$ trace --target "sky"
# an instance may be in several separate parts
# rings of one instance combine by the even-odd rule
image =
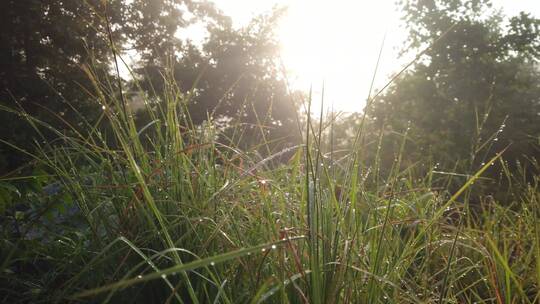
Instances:
[[[215,0],[216,5],[231,17],[238,26],[244,25],[254,16],[271,10],[274,5],[285,5],[289,8],[277,31],[281,44],[280,55],[284,63],[291,86],[297,89],[306,90],[312,85],[316,94],[321,92],[323,81],[325,89],[325,104],[329,107],[330,103],[335,110],[348,112],[361,111],[368,95],[381,45],[384,41],[379,67],[375,79],[375,88],[381,88],[388,80],[391,75],[397,72],[414,57],[414,53],[400,58],[398,54],[407,34],[400,26],[400,15],[396,10],[394,4],[395,0],[332,0]],[[500,7],[506,15],[514,15],[521,11],[529,12],[536,16],[540,16],[540,0],[493,0],[495,7]]]

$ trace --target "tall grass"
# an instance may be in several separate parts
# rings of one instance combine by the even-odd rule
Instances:
[[[28,236],[34,227],[42,230],[39,219],[19,222],[24,228],[18,239],[3,233],[1,277],[3,301],[21,302],[186,303],[538,303],[540,299],[540,236],[538,179],[524,186],[515,201],[499,203],[488,197],[478,202],[465,195],[491,163],[503,161],[502,151],[468,177],[456,193],[434,188],[433,169],[424,176],[415,176],[414,169],[401,163],[408,132],[401,133],[400,148],[387,176],[380,173],[380,147],[375,148],[375,164],[367,164],[364,155],[370,149],[361,126],[347,156],[337,157],[333,149],[332,119],[310,117],[311,97],[306,103],[307,109],[303,144],[275,152],[275,145],[264,137],[264,128],[260,126],[262,142],[241,150],[236,143],[243,131],[238,124],[231,133],[221,134],[210,117],[203,126],[194,125],[187,110],[191,95],[182,93],[172,77],[167,77],[161,102],[145,101],[150,121],[141,127],[112,80],[99,78],[89,65],[85,70],[95,86],[91,93],[104,109],[97,125],[84,121],[86,133],[73,128],[69,136],[23,113],[18,113],[38,130],[45,128],[57,133],[58,143],[39,145],[34,160],[61,189],[61,200],[55,204],[75,206],[78,225],[66,224],[46,238]],[[519,183],[521,178],[504,171],[507,179]]]
[[[95,86],[94,94],[103,108],[101,124],[110,125],[110,133],[103,133],[100,125],[87,124],[88,134],[73,131],[70,137],[58,132],[62,145],[43,146],[35,158],[62,187],[66,204],[70,201],[76,206],[83,224],[77,227],[66,226],[62,232],[53,236],[54,242],[32,247],[37,242],[24,237],[16,243],[4,237],[2,279],[11,290],[4,288],[2,299],[39,302],[234,303],[533,303],[539,302],[540,262],[539,201],[538,180],[527,186],[516,201],[502,205],[489,199],[474,206],[463,194],[480,176],[490,163],[500,161],[502,156],[498,153],[455,193],[433,189],[431,173],[419,179],[400,164],[400,153],[389,176],[372,176],[359,154],[369,148],[359,140],[347,158],[337,158],[325,144],[333,138],[322,115],[316,124],[308,113],[304,134],[304,144],[273,153],[269,142],[242,151],[219,135],[211,120],[203,126],[194,126],[186,109],[190,94],[182,94],[173,81],[168,81],[162,103],[146,103],[151,122],[138,127],[133,115],[123,104],[110,80],[97,79],[96,72],[86,69]],[[43,263],[37,274],[25,275],[25,268]],[[49,126],[45,123],[22,115],[38,129]],[[407,137],[406,131],[401,138],[403,146]]]

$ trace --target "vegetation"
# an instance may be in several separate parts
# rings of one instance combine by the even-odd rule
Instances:
[[[64,101],[77,119],[74,125],[60,115],[45,118],[22,106],[14,109],[2,99],[3,114],[27,125],[34,144],[30,148],[2,138],[5,149],[33,162],[0,178],[1,247],[0,252],[0,298],[3,302],[40,303],[407,303],[538,303],[540,299],[540,166],[536,157],[538,132],[535,113],[538,108],[537,49],[538,22],[525,14],[513,21],[510,32],[491,26],[495,19],[466,17],[460,22],[437,15],[438,29],[424,19],[448,5],[447,13],[467,5],[481,11],[486,1],[422,1],[436,6],[407,4],[412,30],[427,36],[412,36],[424,50],[412,72],[403,72],[391,82],[389,92],[370,95],[365,112],[337,120],[335,113],[313,117],[311,94],[288,94],[272,59],[271,16],[261,17],[244,30],[222,28],[212,31],[204,49],[187,48],[178,59],[170,54],[141,61],[155,65],[135,68],[131,83],[119,82],[113,63],[121,59],[116,52],[108,53],[114,69],[90,56],[80,72],[85,75],[84,91],[93,102],[91,115],[79,107],[79,99]],[[168,1],[154,1],[158,7],[146,6],[144,1],[127,1],[139,10],[173,8]],[[474,42],[491,50],[480,54],[464,54],[463,45]],[[135,92],[144,102],[138,113],[126,103]],[[104,29],[109,49],[115,50],[114,32]],[[226,109],[211,111],[221,104],[220,94],[230,96]],[[196,6],[217,19],[227,23],[209,6]],[[483,77],[471,76],[476,64],[482,64]],[[167,16],[148,13],[133,14],[132,18]],[[522,103],[518,110],[508,106],[507,99]],[[499,129],[502,124],[515,131],[502,135]],[[305,108],[303,115],[294,115],[298,104]],[[196,105],[204,104],[208,111],[196,112]],[[289,97],[297,103],[281,107]],[[505,85],[498,86],[492,79],[503,79]],[[250,92],[252,85],[263,90]],[[212,63],[203,69],[201,62]]]
[[[125,102],[142,99],[154,103],[162,102],[165,83],[163,77],[175,82],[182,93],[194,92],[189,107],[193,123],[199,124],[211,117],[235,116],[244,107],[244,115],[238,123],[256,124],[258,120],[271,120],[284,129],[296,128],[294,121],[295,106],[291,104],[286,85],[277,68],[277,44],[271,30],[281,14],[280,9],[255,19],[245,27],[238,29],[233,26],[231,20],[207,1],[175,0],[108,0],[61,1],[50,0],[25,2],[4,0],[0,5],[1,80],[0,105],[18,109],[47,122],[56,129],[71,132],[68,123],[82,132],[81,114],[91,123],[98,123],[100,107],[91,93],[93,85],[82,67],[91,66],[105,82],[100,85],[117,88],[113,92],[123,91]],[[0,131],[3,139],[32,152],[34,145],[35,131],[15,115],[1,110],[0,119],[9,123],[2,124]],[[3,144],[0,151],[0,173],[6,174],[31,160]],[[180,34],[196,26],[203,27],[209,36],[201,44],[182,38]],[[138,59],[129,75],[116,75],[127,60],[129,53]],[[43,130],[46,141],[53,141],[56,135]],[[269,137],[279,138],[289,134],[277,131]],[[127,82],[124,78],[137,78],[139,83]],[[139,122],[145,125],[145,114],[141,112]]]
[[[378,126],[386,125],[388,129],[401,131],[410,126],[409,134],[414,145],[408,145],[406,153],[408,161],[415,162],[427,153],[434,156],[441,166],[467,173],[486,161],[490,154],[511,145],[504,157],[511,167],[517,162],[528,163],[526,159],[538,153],[540,99],[540,87],[538,63],[540,52],[540,21],[524,13],[512,18],[506,24],[500,13],[492,12],[488,1],[407,1],[404,5],[405,16],[410,33],[409,41],[414,49],[433,41],[454,24],[454,29],[445,36],[444,40],[426,51],[413,71],[396,81],[389,91],[368,110]],[[534,170],[535,165],[530,165],[528,170]]]

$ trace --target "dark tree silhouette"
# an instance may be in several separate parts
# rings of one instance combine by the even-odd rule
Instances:
[[[104,76],[110,76],[110,62],[111,56],[105,11],[110,24],[115,27],[124,21],[122,1],[65,1],[45,0],[13,1],[9,0],[0,2],[0,105],[19,110],[23,110],[33,117],[45,121],[55,128],[67,131],[66,123],[78,129],[83,126],[80,115],[82,114],[90,121],[94,120],[98,113],[98,106],[89,96],[87,91],[91,88],[91,83],[81,67],[86,64],[94,67]],[[49,141],[55,136],[45,129],[40,137],[24,119],[5,111],[0,111],[0,118],[2,122],[0,129],[1,139],[32,152],[34,140]],[[24,163],[25,155],[11,148],[7,145],[0,144],[0,171],[10,170]],[[119,33],[114,33],[113,39],[122,43],[124,37]]]
[[[112,59],[111,37],[117,53],[136,52],[141,59],[136,64],[138,74],[154,86],[154,91],[147,86],[148,92],[161,93],[164,71],[175,78],[183,92],[188,92],[200,77],[196,87],[197,93],[189,107],[195,122],[200,124],[212,111],[218,116],[234,116],[243,109],[247,116],[244,122],[255,123],[257,117],[264,122],[276,121],[273,127],[290,123],[295,110],[287,97],[285,82],[279,78],[277,66],[277,49],[271,33],[277,14],[261,17],[243,29],[233,29],[231,20],[207,1],[171,0],[111,0],[67,1],[41,0],[19,1],[9,0],[0,2],[0,106],[20,109],[64,132],[69,132],[68,124],[75,128],[84,128],[80,115],[92,122],[98,117],[99,107],[90,95],[92,84],[81,67],[86,65],[101,73],[100,79],[108,79],[113,91],[117,91],[116,71]],[[31,151],[35,145],[34,139],[50,141],[56,136],[51,132],[43,132],[44,138],[37,135],[27,122],[4,109],[0,114],[3,123],[0,128],[1,139]],[[177,32],[197,22],[208,28],[210,35],[203,47],[178,38]],[[10,170],[24,163],[26,159],[24,155],[3,142],[0,147],[0,171]]]

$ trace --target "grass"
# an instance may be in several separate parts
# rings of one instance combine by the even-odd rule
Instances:
[[[110,79],[98,79],[95,72],[88,66],[86,72],[95,84],[93,94],[104,110],[98,124],[83,121],[87,132],[61,132],[50,128],[48,124],[16,111],[38,130],[45,128],[57,133],[58,144],[38,144],[38,152],[31,155],[40,171],[23,178],[56,185],[55,194],[46,194],[45,187],[24,193],[34,211],[14,213],[6,222],[18,226],[14,234],[3,223],[0,299],[5,302],[211,303],[538,303],[540,299],[540,235],[538,178],[527,185],[520,176],[503,169],[505,177],[519,192],[513,201],[499,202],[486,198],[478,203],[469,192],[492,163],[503,162],[504,151],[494,154],[492,159],[465,179],[456,193],[437,186],[449,183],[446,178],[435,178],[433,169],[421,174],[401,162],[408,131],[400,136],[399,150],[392,164],[382,164],[380,148],[373,149],[366,141],[362,123],[347,156],[339,158],[333,148],[332,121],[306,116],[303,144],[282,149],[264,135],[264,128],[260,126],[262,142],[244,150],[237,147],[244,130],[239,126],[222,134],[210,119],[204,126],[194,126],[186,108],[191,95],[181,93],[173,81],[167,82],[162,104],[146,103],[150,121],[140,127]],[[67,214],[65,209],[75,210],[60,223],[44,221],[47,213]],[[19,190],[8,186],[15,178],[3,178],[4,193],[16,194]],[[373,165],[364,159],[367,152],[375,154]],[[379,170],[382,166],[392,168],[386,176]]]
[[[470,177],[455,194],[435,189],[432,173],[419,178],[400,164],[401,157],[397,157],[388,176],[371,176],[361,157],[354,153],[337,161],[324,145],[333,136],[320,126],[326,125],[322,118],[315,124],[308,114],[303,145],[275,152],[268,142],[243,151],[238,149],[208,123],[204,128],[192,125],[186,107],[187,98],[170,82],[163,104],[147,106],[152,121],[141,128],[108,86],[88,69],[104,111],[102,120],[111,126],[112,134],[105,136],[97,125],[87,125],[89,135],[73,132],[73,137],[57,132],[63,143],[55,147],[43,146],[35,158],[46,171],[49,179],[59,182],[64,204],[73,203],[79,215],[79,227],[66,225],[47,242],[26,236],[16,239],[3,236],[2,300],[39,302],[236,303],[535,303],[540,300],[540,253],[538,213],[539,195],[537,180],[519,195],[519,200],[504,205],[491,201],[481,205],[479,211],[471,212],[471,203],[465,193],[491,163],[502,160],[502,151]],[[25,116],[38,129],[48,124]],[[356,146],[353,151],[367,148]]]

